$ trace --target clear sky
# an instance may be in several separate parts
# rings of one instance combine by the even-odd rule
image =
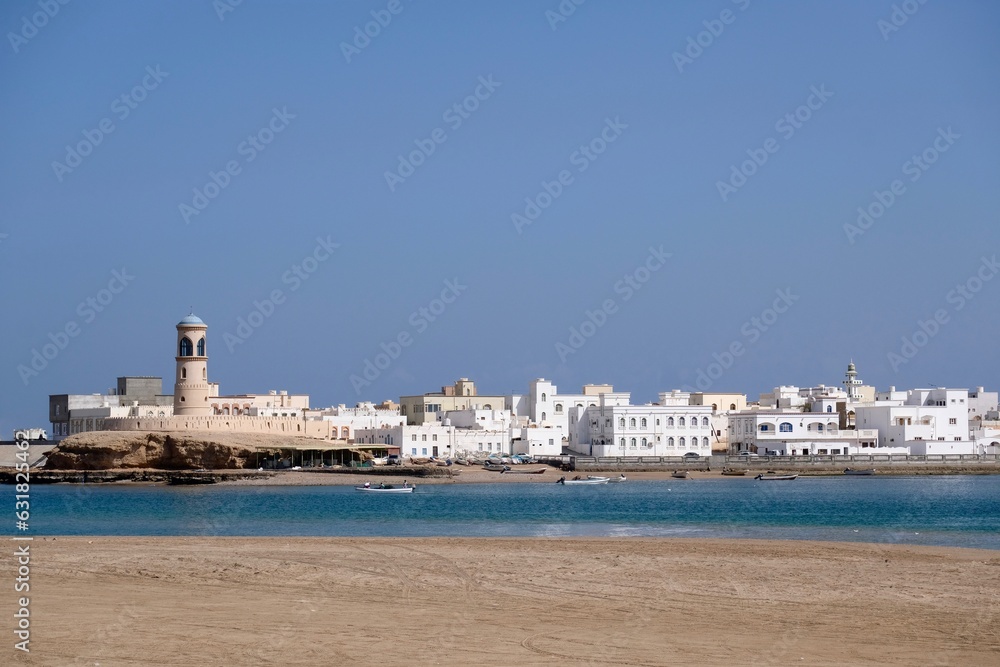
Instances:
[[[314,407],[434,391],[460,377],[475,378],[482,393],[526,392],[530,379],[544,377],[573,393],[584,383],[611,383],[643,403],[665,389],[690,387],[757,394],[780,384],[839,383],[851,357],[865,382],[880,387],[998,385],[1000,309],[998,198],[1000,6],[992,2],[795,2],[562,2],[492,2],[371,1],[357,2],[71,2],[10,0],[0,7],[0,111],[4,118],[0,182],[0,265],[4,310],[0,429],[47,425],[47,394],[104,392],[120,375],[161,375],[173,390],[175,323],[192,309],[209,324],[209,375],[228,394],[282,389],[311,395]]]

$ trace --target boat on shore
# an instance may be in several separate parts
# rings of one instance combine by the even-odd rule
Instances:
[[[505,472],[511,470],[510,466],[502,464],[484,463],[483,465],[483,469],[488,471],[497,472]]]
[[[688,479],[688,471],[684,470],[674,470],[671,474],[671,478],[682,479]]]
[[[754,479],[756,480],[765,481],[791,481],[797,479],[798,475],[796,474],[778,474],[771,472],[758,474]]]
[[[624,474],[621,474],[617,477],[613,477],[609,478],[609,483],[619,483],[624,482],[628,479],[627,478]]]
[[[870,476],[875,475],[876,472],[874,468],[864,469],[858,469],[846,468],[843,472],[844,475],[859,476]]]
[[[542,474],[547,470],[544,468],[533,470],[513,470],[508,467],[506,470],[500,470],[501,475],[502,474],[533,475]]]
[[[566,479],[565,477],[561,477],[556,483],[566,485],[601,485],[609,483],[609,478],[603,477],[592,477],[584,478],[576,477],[573,479]]]
[[[747,471],[729,468],[724,468],[721,473],[721,475],[726,476],[745,476]]]
[[[398,486],[381,484],[376,486],[371,486],[367,485],[354,487],[356,491],[376,493],[411,493],[415,490],[415,486],[404,483],[404,486]]]

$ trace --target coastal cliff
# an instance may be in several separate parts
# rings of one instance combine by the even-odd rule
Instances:
[[[65,438],[48,456],[46,468],[60,470],[100,470],[136,468],[170,470],[256,468],[261,457],[305,439],[274,437],[263,435],[143,432],[88,432]]]

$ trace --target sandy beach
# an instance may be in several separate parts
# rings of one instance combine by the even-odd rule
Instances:
[[[667,665],[1000,665],[1000,552],[891,545],[678,539],[577,539],[67,538],[38,538],[31,544],[31,655],[14,651],[10,629],[3,664],[43,665]],[[0,599],[0,615],[10,627],[16,596],[10,591]],[[3,577],[13,582],[13,558],[3,558]]]

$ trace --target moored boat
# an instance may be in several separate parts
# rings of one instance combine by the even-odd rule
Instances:
[[[386,485],[380,485],[378,486],[364,486],[354,487],[356,491],[376,493],[411,493],[415,490],[415,486],[409,485],[400,486]]]
[[[609,478],[602,477],[598,478],[586,478],[586,479],[577,477],[569,480],[562,476],[556,483],[566,485],[601,485],[609,483]]]
[[[874,468],[866,469],[858,469],[846,468],[843,472],[844,475],[859,476],[872,476],[876,472]]]
[[[624,482],[628,479],[627,478],[624,474],[621,474],[617,477],[613,477],[609,478],[609,483],[619,483]]]
[[[485,463],[483,465],[483,469],[488,471],[497,472],[503,472],[511,470],[510,466],[504,465],[503,464]]]
[[[724,468],[721,473],[724,476],[745,476],[746,472],[745,470],[741,470],[729,468]]]
[[[524,475],[541,474],[547,470],[544,468],[533,470],[513,470],[509,468],[505,470],[500,470],[501,474],[519,474]]]
[[[671,474],[671,478],[684,479],[688,479],[688,471],[684,470],[674,470]]]
[[[769,472],[768,474],[760,473],[753,479],[763,481],[791,481],[797,479],[798,475],[796,474],[788,474],[782,475]]]

